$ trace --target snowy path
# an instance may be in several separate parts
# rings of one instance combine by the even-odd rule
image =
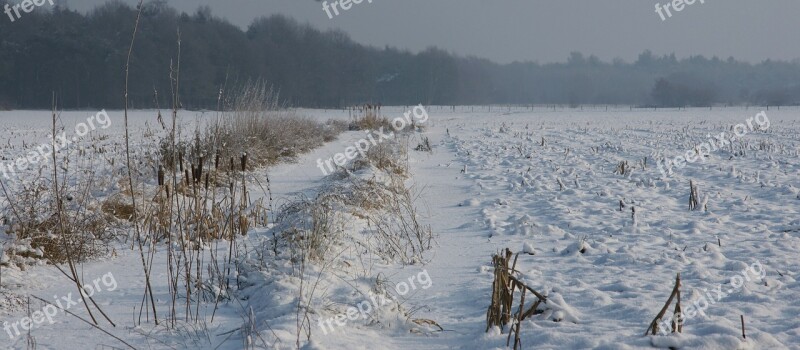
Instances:
[[[482,331],[485,326],[486,301],[490,292],[491,280],[479,272],[496,248],[487,238],[487,232],[479,218],[479,208],[465,205],[470,198],[471,181],[464,179],[450,146],[445,140],[444,128],[435,128],[425,133],[437,147],[432,155],[419,152],[413,152],[415,160],[412,164],[413,182],[416,190],[422,191],[421,199],[418,203],[426,224],[430,224],[438,242],[429,257],[430,261],[424,268],[430,273],[433,286],[410,297],[413,306],[421,308],[411,317],[436,321],[446,331],[428,336],[410,335],[393,340],[396,349],[424,348],[435,349],[471,348],[473,338],[482,336]]]

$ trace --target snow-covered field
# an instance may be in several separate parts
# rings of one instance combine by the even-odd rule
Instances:
[[[429,107],[430,119],[423,134],[431,139],[432,153],[409,151],[411,177],[407,182],[418,195],[419,221],[431,227],[436,241],[421,263],[405,266],[365,256],[360,263],[370,266],[356,279],[341,265],[326,273],[324,298],[308,316],[313,340],[301,337],[300,347],[311,349],[505,349],[508,329],[485,329],[493,276],[490,257],[506,247],[520,254],[516,267],[525,283],[549,297],[544,312],[525,320],[520,327],[523,349],[636,349],[659,348],[704,349],[800,349],[800,285],[795,278],[800,272],[800,108],[786,108],[765,110],[769,124],[665,176],[655,165],[662,158],[683,155],[722,132],[733,134],[731,127],[755,116],[762,109],[728,108],[675,110],[581,109],[457,108]],[[264,341],[254,341],[256,347],[296,349],[297,310],[298,280],[270,272],[247,275],[247,285],[237,299],[220,305],[212,322],[213,303],[204,305],[205,322],[182,324],[180,329],[134,326],[142,300],[144,285],[139,254],[122,243],[106,258],[80,265],[84,281],[114,275],[98,282],[95,298],[117,327],[102,324],[104,329],[138,348],[242,349],[241,328],[253,324]],[[26,317],[28,294],[53,302],[74,292],[74,285],[50,265],[3,267],[0,293],[0,322],[16,322]],[[327,182],[315,161],[343,151],[363,136],[363,132],[345,132],[340,138],[297,159],[257,173],[256,178],[268,173],[275,202],[287,201],[298,193],[310,195]],[[38,349],[126,348],[119,341],[62,312],[30,330]],[[47,142],[50,119],[48,112],[1,112],[3,163],[19,157],[23,149]],[[405,313],[391,309],[323,331],[319,325],[352,307],[356,308],[368,299],[355,292],[377,276],[396,288],[394,294]],[[682,334],[643,336],[672,291],[677,272],[681,277],[682,304],[688,315]],[[111,148],[97,163],[98,174],[111,174],[119,168],[122,137],[121,112],[108,111],[113,125],[77,142]],[[153,111],[137,111],[130,117],[134,136],[144,144],[160,127]],[[169,295],[163,251],[154,257],[153,287],[159,307],[167,308]],[[303,114],[322,119],[349,119],[347,111],[302,110]],[[11,338],[4,329],[0,337],[1,348],[26,349],[25,335]],[[268,228],[255,229],[241,244],[255,246],[272,235]],[[62,115],[67,130],[96,112],[67,112]],[[690,179],[698,187],[699,209],[689,211]],[[201,113],[182,112],[182,122],[191,126]],[[423,327],[410,320],[431,320],[443,328]],[[399,107],[385,111],[393,118],[408,109]],[[81,303],[69,310],[85,318]],[[45,305],[31,299],[31,313]],[[742,338],[741,314],[744,318],[747,338]],[[619,164],[628,161],[623,174]]]

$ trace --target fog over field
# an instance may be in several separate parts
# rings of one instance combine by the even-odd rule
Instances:
[[[796,302],[800,295],[800,53],[794,42],[796,2],[681,0],[647,3],[639,1],[389,1],[384,0],[212,1],[0,0],[0,349],[800,349]]]

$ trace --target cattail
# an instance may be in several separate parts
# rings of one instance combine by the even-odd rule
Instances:
[[[247,159],[248,159],[247,153],[243,153],[242,157],[241,158],[241,171],[245,171],[247,163]]]
[[[202,157],[199,157],[198,174],[198,178],[199,180],[202,179],[203,171],[203,167],[204,157],[200,156]]]
[[[205,190],[208,190],[209,186],[209,175],[207,172],[205,175]]]
[[[163,186],[164,184],[164,173],[163,169],[161,165],[159,165],[157,174],[158,182],[158,186]]]
[[[181,150],[178,155],[179,166],[179,170],[182,172],[184,172],[183,161],[183,154]]]
[[[215,170],[217,170],[219,166],[220,157],[219,152],[218,150],[215,155]]]

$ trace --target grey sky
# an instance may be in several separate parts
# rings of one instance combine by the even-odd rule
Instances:
[[[330,20],[320,4],[312,0],[169,0],[170,5],[186,12],[193,12],[199,5],[211,5],[214,14],[245,28],[253,18],[278,13],[287,15],[318,28],[339,28],[350,34],[355,41],[380,47],[387,45],[418,51],[433,45],[461,55],[471,55],[504,62],[529,60],[543,62],[565,61],[571,51],[593,54],[606,61],[618,57],[631,62],[645,49],[661,54],[675,53],[679,57],[697,54],[726,58],[730,56],[752,62],[759,62],[767,58],[785,60],[800,58],[800,49],[796,36],[800,31],[800,22],[796,17],[800,12],[800,0],[705,0],[704,5],[698,1],[663,21],[655,11],[656,0],[374,0],[370,5],[366,0]],[[67,0],[70,8],[88,10],[106,0]],[[122,0],[134,5],[136,0]]]

